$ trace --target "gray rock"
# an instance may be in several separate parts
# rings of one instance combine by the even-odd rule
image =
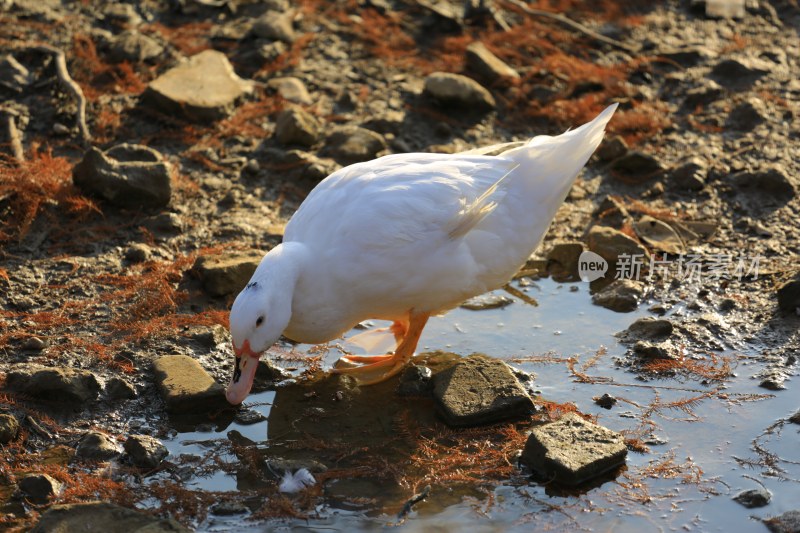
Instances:
[[[675,355],[673,354],[672,345],[668,343],[656,343],[640,340],[635,343],[633,350],[635,354],[641,357],[649,359],[676,359]]]
[[[800,273],[798,273],[793,280],[791,280],[783,284],[777,291],[777,297],[779,309],[785,313],[794,313],[800,315]]]
[[[759,488],[757,489],[751,489],[743,491],[736,495],[733,499],[742,505],[747,508],[754,508],[763,507],[769,504],[772,494],[770,491],[764,488]]]
[[[637,151],[629,151],[623,156],[618,158],[611,163],[609,168],[616,177],[626,182],[637,184],[642,183],[662,173],[664,169],[660,162],[650,155]]]
[[[783,372],[777,369],[769,370],[763,375],[762,381],[759,384],[760,387],[770,390],[775,391],[785,390],[786,388],[785,382],[787,377]]]
[[[705,160],[696,157],[692,157],[675,168],[670,175],[670,183],[672,190],[682,190],[697,191],[704,189],[707,172],[707,165]]]
[[[103,8],[102,13],[103,17],[108,21],[117,25],[123,25],[136,26],[142,23],[142,19],[133,5],[122,3],[110,3]]]
[[[547,256],[547,268],[553,278],[557,281],[563,281],[576,280],[580,279],[579,274],[579,259],[584,250],[583,242],[563,242],[554,244]]]
[[[29,337],[24,341],[22,345],[22,349],[36,352],[40,352],[45,349],[48,345],[47,341],[39,337]]]
[[[124,449],[130,458],[133,464],[140,468],[149,469],[153,469],[159,466],[162,461],[169,453],[167,449],[158,439],[145,435],[130,435],[124,444]]]
[[[628,151],[628,146],[626,141],[621,136],[617,135],[603,140],[595,153],[601,161],[611,161],[619,158],[625,155]]]
[[[335,129],[326,139],[325,148],[326,153],[336,160],[345,164],[349,164],[366,161],[373,159],[381,152],[386,150],[387,146],[383,136],[376,132],[358,126],[344,126]]]
[[[308,105],[312,103],[312,99],[304,83],[299,78],[293,77],[279,77],[270,79],[267,83],[267,86],[273,89],[284,99],[295,103]]]
[[[557,88],[542,84],[532,84],[528,93],[531,100],[543,103],[548,103],[562,93]]]
[[[430,74],[425,80],[424,93],[446,105],[453,105],[467,107],[477,107],[485,109],[493,109],[496,103],[491,93],[477,82],[464,76],[456,74],[443,72],[437,72]]]
[[[735,299],[729,298],[724,298],[718,303],[718,308],[720,312],[728,312],[738,307],[738,303]]]
[[[108,436],[102,433],[93,431],[85,434],[80,440],[76,449],[76,457],[89,460],[98,461],[106,461],[118,456],[121,453],[115,441]]]
[[[640,302],[644,292],[641,283],[635,281],[630,279],[617,279],[610,284],[601,291],[593,295],[592,300],[594,304],[618,312],[629,312],[635,310]]]
[[[625,463],[627,448],[621,434],[585,420],[575,413],[569,413],[557,421],[533,428],[519,461],[547,479],[561,484],[573,486],[582,483],[609,471]]]
[[[244,288],[264,256],[264,252],[257,250],[249,250],[247,251],[228,252],[215,255],[201,256],[195,262],[193,269],[199,274],[206,292],[213,296],[224,296],[238,293]]]
[[[626,207],[621,203],[617,197],[607,195],[594,211],[592,215],[602,226],[606,226],[618,229],[624,226],[630,219],[630,215]]]
[[[281,41],[287,43],[292,43],[295,39],[295,33],[292,26],[292,14],[270,10],[255,20],[252,27],[252,31],[256,36],[272,40]]]
[[[133,399],[137,397],[136,389],[127,381],[118,377],[112,377],[107,382],[105,386],[105,392],[109,399],[114,400],[120,400]]]
[[[480,41],[474,41],[466,49],[466,63],[468,68],[477,74],[492,82],[502,78],[515,79],[520,79],[519,73],[499,58],[493,53]]]
[[[23,368],[9,372],[6,378],[6,388],[17,391],[34,397],[56,402],[77,403],[85,402],[96,399],[100,390],[100,385],[94,374],[88,371],[70,368],[48,367],[37,365],[27,365]]]
[[[295,472],[301,469],[305,469],[314,474],[323,473],[328,470],[327,466],[313,459],[308,458],[300,459],[293,459],[278,457],[269,457],[264,460],[263,468],[264,474],[275,479],[280,479],[285,472]]]
[[[772,533],[800,533],[800,510],[792,510],[783,513],[780,515],[763,520],[764,523]]]
[[[194,56],[163,74],[149,84],[143,96],[144,101],[166,113],[180,115],[191,121],[204,122],[216,120],[227,116],[233,110],[236,100],[253,91],[253,83],[239,77],[225,55],[215,50],[206,50]]]
[[[244,425],[250,425],[262,422],[268,420],[265,416],[259,412],[251,409],[240,410],[236,413],[234,420],[237,424]]]
[[[725,94],[724,89],[718,84],[712,80],[706,80],[704,85],[688,91],[682,105],[683,109],[689,112],[693,112],[699,107],[703,107],[721,99]]]
[[[110,54],[111,58],[117,61],[129,61],[137,63],[154,59],[160,56],[164,51],[164,47],[156,40],[135,30],[128,30],[114,37],[110,44]]]
[[[628,327],[625,331],[618,334],[621,337],[631,339],[645,339],[649,340],[660,339],[665,339],[673,333],[674,327],[671,321],[664,319],[658,319],[651,317],[644,317],[638,319]]]
[[[789,422],[800,425],[800,410],[799,410],[788,418]]]
[[[372,117],[364,123],[364,127],[382,134],[390,133],[397,135],[401,133],[406,120],[406,112],[397,110],[388,110],[380,114]],[[395,146],[398,152],[402,152],[398,146]]]
[[[150,231],[157,235],[174,235],[183,231],[185,225],[182,218],[179,214],[171,212],[164,212],[144,219],[143,224]]]
[[[0,57],[0,86],[4,87],[16,93],[20,93],[32,82],[32,77],[28,69],[20,63],[10,53]]]
[[[319,181],[339,169],[340,165],[330,158],[321,158],[311,153],[298,150],[289,150],[276,157],[275,161],[285,164],[296,172],[296,177]],[[283,228],[280,228],[279,236],[283,237]]]
[[[39,504],[47,503],[50,499],[59,494],[63,486],[61,482],[46,474],[27,474],[19,482],[19,489],[27,498],[34,503]]]
[[[166,206],[170,200],[172,191],[169,167],[159,152],[148,147],[139,145],[120,144],[104,152],[95,147],[90,148],[79,163],[73,168],[73,180],[76,186],[89,193],[97,195],[115,205],[130,208],[157,208]]]
[[[291,107],[280,112],[277,118],[275,132],[275,136],[282,144],[287,145],[295,144],[307,147],[309,147],[316,143],[319,137],[321,126],[318,120],[311,114],[299,108]]]
[[[490,294],[484,294],[468,299],[459,306],[465,309],[477,311],[503,308],[513,303],[512,299],[502,295]]]
[[[255,381],[263,383],[276,383],[291,378],[291,373],[273,364],[267,357],[259,360],[258,366],[256,372]]]
[[[213,410],[228,407],[225,397],[224,387],[215,381],[195,359],[184,355],[169,355],[160,357],[153,364],[156,384],[169,412],[174,413],[182,413]]]
[[[187,339],[208,351],[212,350],[220,344],[229,342],[230,338],[225,327],[221,325],[217,324],[210,326],[201,326],[191,327],[185,331],[184,335]]]
[[[409,365],[403,372],[400,377],[398,387],[398,395],[403,397],[414,396],[429,396],[433,386],[431,369],[427,367],[418,365]]]
[[[524,388],[514,375],[510,367],[500,360],[490,358],[481,354],[475,354],[459,361],[451,367],[434,375],[434,397],[438,410],[446,422],[452,426],[470,426],[493,423],[530,414],[533,409],[533,403]]]
[[[146,244],[140,243],[134,243],[125,250],[124,256],[126,260],[132,263],[141,263],[150,260],[152,255],[152,248]]]
[[[289,0],[263,0],[259,2],[265,9],[278,12],[283,12],[288,10],[290,6]]]
[[[710,18],[744,18],[746,14],[745,8],[746,0],[731,0],[719,1],[697,0],[693,0],[693,3],[700,3],[705,4],[705,15]]]
[[[649,255],[646,249],[638,242],[624,233],[613,228],[602,226],[594,226],[589,232],[587,238],[588,248],[602,257],[611,264],[617,263],[618,259],[621,255],[634,256],[641,256],[637,258],[646,264],[649,259]]]
[[[218,502],[212,505],[210,509],[211,513],[218,516],[231,516],[250,512],[250,510],[243,502],[235,501],[221,501],[223,502]]]
[[[15,439],[19,431],[19,423],[16,418],[16,417],[10,414],[0,414],[0,444],[6,444]]]
[[[787,176],[783,167],[774,165],[765,169],[756,171],[742,171],[729,176],[730,183],[741,192],[747,195],[747,200],[757,207],[763,207],[765,203],[772,203],[782,205],[793,199],[797,193],[795,187]]]
[[[52,506],[44,513],[30,533],[97,533],[120,532],[143,533],[190,533],[189,529],[185,528],[172,518],[157,518],[148,513],[126,508],[115,504],[104,502],[90,502],[74,504]]]
[[[686,47],[659,50],[658,55],[669,60],[674,62],[683,67],[692,67],[700,63],[716,57],[714,53],[706,47],[700,46],[690,46]]]
[[[752,58],[746,58],[733,58],[725,59],[717,63],[711,70],[710,77],[725,88],[739,91],[748,89],[757,80],[769,72],[769,66],[765,62]]]
[[[728,128],[739,131],[751,131],[758,125],[766,121],[766,107],[763,101],[757,98],[751,98],[746,101],[736,106],[729,114],[724,125]]]
[[[263,44],[255,50],[255,54],[264,62],[270,63],[276,60],[287,51],[287,45],[279,40],[271,43]]]
[[[593,398],[594,402],[601,407],[606,409],[610,409],[618,402],[617,398],[616,398],[608,394],[609,393],[605,393],[601,396]]]

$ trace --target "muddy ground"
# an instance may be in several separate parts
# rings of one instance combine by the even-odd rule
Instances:
[[[389,153],[462,150],[564,131],[590,119],[612,101],[621,103],[603,144],[575,185],[528,270],[546,269],[567,279],[575,275],[550,252],[558,243],[581,242],[603,255],[591,228],[611,227],[629,238],[623,244],[659,258],[696,255],[703,274],[690,280],[669,270],[634,285],[655,316],[679,308],[674,331],[664,345],[633,344],[624,363],[642,376],[692,374],[724,382],[724,367],[691,365],[692,355],[751,349],[765,393],[796,394],[799,289],[790,283],[798,276],[800,161],[797,120],[800,9],[794,0],[749,2],[741,18],[710,17],[700,2],[543,1],[529,6],[581,22],[582,30],[505,0],[465,9],[461,2],[367,1],[285,1],[68,2],[0,1],[0,83],[4,141],[0,173],[0,287],[0,377],[34,365],[89,370],[98,381],[71,405],[5,384],[0,395],[0,411],[19,421],[0,458],[0,528],[27,529],[50,505],[104,499],[129,507],[145,502],[155,516],[173,515],[188,528],[202,524],[213,496],[188,490],[173,498],[181,475],[147,484],[153,469],[124,459],[118,464],[74,458],[76,446],[87,430],[98,430],[120,445],[136,432],[162,437],[175,430],[154,384],[153,359],[170,354],[192,355],[219,383],[226,383],[232,360],[224,330],[233,295],[229,289],[209,290],[196,259],[247,250],[265,251],[280,241],[283,226],[317,181],[342,165]],[[73,170],[91,146],[104,150],[123,143],[146,145],[164,156],[171,186],[168,196],[147,195],[127,203],[73,183]],[[232,63],[241,93],[212,111],[165,104],[152,96],[152,82],[186,58],[213,48]],[[242,493],[263,503],[250,505],[254,522],[309,513],[322,496],[312,492],[295,499],[275,495],[277,482],[268,480]],[[479,82],[491,95],[473,88],[461,103],[426,92],[426,79],[435,72],[461,73]],[[61,485],[53,496],[36,503],[18,488],[23,476],[43,472]],[[58,78],[55,58],[60,50],[86,101],[85,129],[81,128],[79,98]],[[489,67],[470,58],[466,47],[479,40],[505,65]],[[286,357],[276,362],[298,373],[316,371],[321,359]],[[133,414],[152,423],[135,429],[127,423]],[[292,128],[279,124],[292,108]]]

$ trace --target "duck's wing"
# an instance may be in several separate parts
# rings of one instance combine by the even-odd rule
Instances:
[[[489,213],[511,219],[502,198],[505,193],[503,179],[516,163],[502,158],[483,156],[453,156],[438,154],[402,154],[343,169],[322,182],[308,197],[287,225],[284,240],[303,242],[314,254],[312,281],[297,289],[316,293],[327,292],[320,301],[335,302],[335,308],[352,310],[352,319],[358,321],[358,315],[389,318],[412,307],[429,310],[446,309],[473,295],[487,290],[484,272],[493,265],[483,255],[498,253],[507,237],[481,230]],[[324,279],[325,283],[313,284],[313,278]]]
[[[344,168],[329,177],[318,185],[306,199],[286,227],[285,240],[315,241],[333,244],[344,238],[368,248],[385,248],[430,238],[434,235],[454,239],[463,237],[494,209],[503,196],[502,181],[517,164],[498,157],[437,154],[399,154]]]

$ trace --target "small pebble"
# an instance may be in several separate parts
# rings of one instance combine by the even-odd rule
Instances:
[[[36,351],[40,351],[47,347],[46,341],[38,337],[31,337],[27,338],[21,347],[26,350]]]

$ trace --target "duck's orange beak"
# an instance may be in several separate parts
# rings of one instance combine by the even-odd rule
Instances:
[[[245,340],[241,347],[237,349],[233,343],[233,350],[236,356],[232,379],[226,390],[226,398],[232,404],[237,405],[242,403],[249,393],[252,387],[260,355],[260,354],[253,351],[249,344],[249,340]]]

